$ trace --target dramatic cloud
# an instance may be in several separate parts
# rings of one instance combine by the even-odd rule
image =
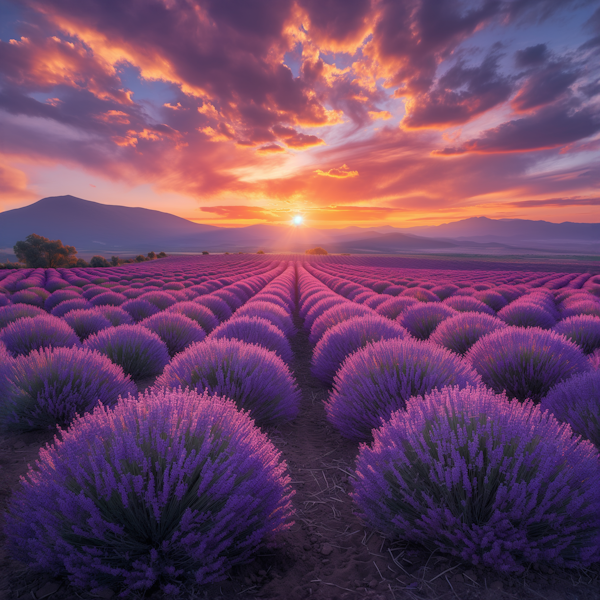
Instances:
[[[283,222],[289,210],[301,210],[308,219],[337,225],[462,217],[482,211],[522,210],[576,210],[593,204],[539,204],[540,198],[593,199],[600,152],[600,11],[591,0],[215,0],[24,0],[15,3],[0,40],[0,191],[11,206],[45,195],[89,193],[88,174],[121,191],[99,201],[124,201],[132,189],[143,189],[156,208],[162,194],[183,198],[180,205],[171,200],[164,210],[188,216],[190,197],[208,218],[220,222]],[[77,174],[77,184],[59,179],[60,167]]]

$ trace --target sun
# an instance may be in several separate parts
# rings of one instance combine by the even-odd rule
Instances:
[[[303,224],[303,216],[301,215],[295,215],[292,220],[292,222],[295,226],[299,226]]]

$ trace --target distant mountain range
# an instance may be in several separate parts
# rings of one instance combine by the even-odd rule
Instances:
[[[227,228],[195,223],[168,213],[142,208],[107,205],[66,195],[44,198],[29,206],[0,213],[0,249],[9,253],[16,242],[34,233],[75,246],[80,254],[123,255],[150,251],[195,252],[206,250],[213,252],[295,251],[300,252],[315,246],[323,246],[330,252],[367,253],[431,252],[440,253],[522,254],[531,252],[600,254],[600,224],[564,223],[559,224],[518,219],[495,220],[484,217],[471,218],[438,226],[403,228],[389,226],[335,229],[320,229],[287,225],[256,225],[239,228]]]

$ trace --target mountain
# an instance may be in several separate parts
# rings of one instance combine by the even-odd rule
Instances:
[[[12,248],[17,241],[25,239],[27,235],[34,233],[52,239],[59,239],[66,245],[73,245],[80,251],[96,251],[101,252],[143,249],[160,251],[163,244],[178,238],[199,235],[219,228],[209,225],[198,224],[164,212],[142,208],[108,205],[81,199],[69,195],[44,198],[28,206],[0,213],[0,248]]]
[[[81,255],[101,254],[107,256],[112,254],[129,255],[163,250],[167,252],[255,252],[259,249],[269,252],[301,252],[320,245],[330,252],[369,253],[428,252],[467,254],[479,253],[488,254],[573,253],[600,254],[600,224],[554,223],[516,219],[495,220],[484,217],[471,218],[441,225],[406,228],[395,228],[389,225],[365,227],[354,226],[341,229],[320,229],[303,226],[261,224],[237,228],[220,227],[195,223],[162,211],[100,204],[67,195],[44,198],[29,206],[0,213],[0,250],[10,251],[15,243],[34,233],[75,246]]]

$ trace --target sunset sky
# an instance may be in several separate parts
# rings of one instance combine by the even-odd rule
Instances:
[[[311,227],[433,225],[474,216],[600,223],[600,10],[598,0],[9,0],[0,0],[0,211],[21,207],[47,196],[69,194],[93,201],[162,210],[199,222],[228,226],[288,222],[299,213]]]

